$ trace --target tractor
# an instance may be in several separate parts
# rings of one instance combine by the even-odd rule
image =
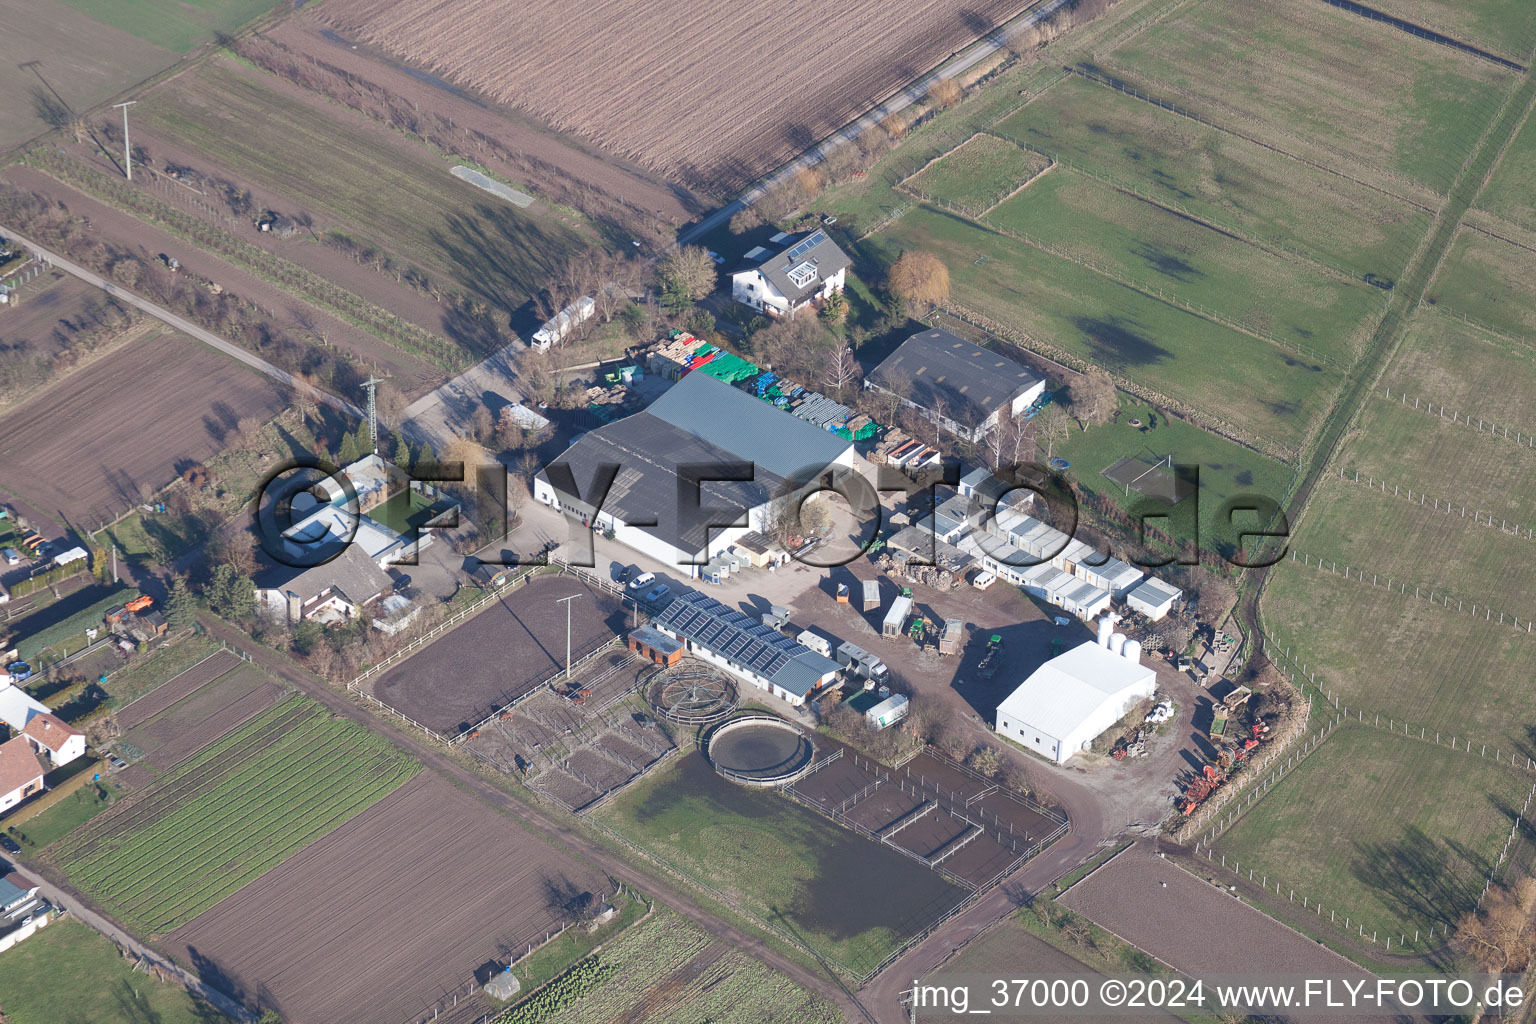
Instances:
[[[994,677],[999,666],[1000,654],[1003,647],[1003,640],[1000,634],[993,634],[988,638],[987,649],[978,666],[978,671],[983,678],[990,679]]]

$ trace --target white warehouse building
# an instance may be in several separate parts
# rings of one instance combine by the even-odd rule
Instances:
[[[1116,633],[1111,636],[1112,616],[1100,619],[1099,640],[1083,644],[1044,663],[998,705],[995,731],[1058,764],[1087,749],[1093,739],[1111,727],[1139,702],[1152,696],[1156,689],[1155,671],[1140,661],[1140,645]]]

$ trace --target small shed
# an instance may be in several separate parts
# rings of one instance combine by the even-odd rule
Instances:
[[[876,610],[880,607],[881,601],[879,584],[877,580],[867,580],[862,583],[862,592],[863,610],[867,612]]]
[[[1126,594],[1126,603],[1131,609],[1141,612],[1154,622],[1166,616],[1174,604],[1183,595],[1181,590],[1154,577],[1148,576]]]
[[[657,665],[667,667],[675,665],[682,659],[684,652],[683,642],[650,626],[644,626],[632,631],[627,637],[627,648]]]
[[[947,621],[939,641],[939,655],[946,655],[958,652],[962,646],[965,628],[964,620],[953,619]]]

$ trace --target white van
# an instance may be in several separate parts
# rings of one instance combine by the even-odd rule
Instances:
[[[654,573],[650,572],[646,572],[629,581],[628,585],[628,589],[633,592],[641,591],[655,581],[656,577]]]

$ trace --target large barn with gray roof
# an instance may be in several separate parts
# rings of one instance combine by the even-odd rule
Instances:
[[[902,402],[956,435],[977,442],[996,426],[1005,409],[1010,417],[1023,413],[1044,395],[1045,381],[1015,361],[939,328],[913,334],[866,376],[865,387],[897,396]]]
[[[690,373],[644,411],[591,430],[535,476],[534,498],[589,527],[612,532],[618,541],[690,576],[746,533],[769,528],[772,502],[829,481],[835,475],[854,468],[853,443],[812,425],[705,374]],[[725,474],[711,467],[750,465],[750,480],[707,479]],[[613,482],[599,502],[595,490],[611,473]]]

